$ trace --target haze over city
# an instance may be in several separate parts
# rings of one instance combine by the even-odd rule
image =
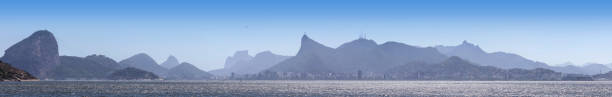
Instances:
[[[182,61],[186,61],[206,70],[222,68],[226,57],[239,50],[249,50],[251,55],[266,50],[283,55],[293,56],[298,52],[302,35],[306,34],[318,42],[333,48],[357,38],[365,33],[368,39],[372,39],[380,44],[390,40],[423,47],[441,45],[452,46],[457,45],[466,40],[479,46],[488,52],[500,51],[514,53],[533,60],[555,65],[570,62],[578,65],[591,62],[606,64],[612,63],[612,45],[606,44],[612,41],[612,13],[606,12],[612,9],[609,1],[588,1],[582,2],[558,1],[449,1],[445,2],[423,1],[384,1],[378,2],[352,1],[316,1],[312,2],[290,1],[123,1],[83,1],[62,0],[58,1],[1,1],[0,6],[0,33],[0,49],[4,50],[28,36],[34,31],[47,29],[53,32],[57,38],[60,54],[84,57],[91,54],[103,54],[117,60],[125,59],[137,53],[148,53],[159,63],[165,60],[169,55],[173,55]]]

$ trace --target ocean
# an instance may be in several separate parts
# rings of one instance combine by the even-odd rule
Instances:
[[[229,80],[225,81],[219,80],[211,80],[209,81],[43,81],[21,82],[0,82],[0,96],[5,97],[19,97],[23,96],[30,97],[34,96],[71,97],[98,97],[102,96],[107,97],[162,97],[166,96],[177,97],[225,96],[299,96],[303,97],[316,96],[460,96],[534,96],[538,97],[581,96],[612,96],[612,81],[373,81],[319,80],[302,80],[298,81],[292,80],[287,81],[275,80]]]

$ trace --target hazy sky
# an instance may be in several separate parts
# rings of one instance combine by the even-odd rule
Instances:
[[[238,50],[250,50],[251,55],[267,50],[284,55],[295,55],[299,48],[301,35],[305,32],[313,39],[331,47],[336,47],[344,43],[358,38],[361,32],[366,32],[368,37],[380,43],[387,41],[396,41],[418,46],[457,45],[466,40],[478,45],[488,52],[502,51],[519,54],[527,58],[551,64],[558,64],[569,62],[580,64],[592,62],[601,63],[612,63],[612,1],[574,0],[570,1],[560,0],[490,0],[476,1],[454,0],[410,0],[387,1],[378,0],[366,1],[350,0],[344,1],[318,0],[286,0],[272,1],[250,0],[246,1],[230,0],[197,0],[191,1],[169,0],[165,1],[147,0],[140,1],[134,0],[76,0],[72,1],[60,0],[2,0],[0,4],[0,50],[4,50],[37,30],[47,29],[54,33],[59,43],[61,55],[82,56],[93,54],[104,54],[118,61],[139,53],[147,53],[161,63],[170,55],[176,56],[179,60],[192,63],[203,69],[208,70],[222,67],[226,57]]]

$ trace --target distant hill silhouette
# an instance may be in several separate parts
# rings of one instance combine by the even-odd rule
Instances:
[[[147,65],[147,62],[142,62],[142,66],[139,62],[139,59],[147,59],[137,57],[131,60],[124,61],[125,66],[120,65],[113,60],[104,56],[96,55],[88,56],[84,58],[68,56],[59,56],[58,45],[57,41],[51,32],[44,30],[39,30],[23,40],[15,44],[6,50],[4,56],[0,60],[10,64],[17,64],[13,66],[22,69],[39,78],[44,79],[104,79],[106,75],[113,71],[123,67],[134,66],[145,68],[152,68],[143,65]],[[153,70],[164,71],[164,69],[159,70],[157,69],[151,69]]]
[[[444,54],[448,56],[457,56],[469,61],[476,63],[480,65],[488,66],[492,66],[504,69],[518,68],[527,69],[541,68],[545,68],[565,73],[586,74],[591,75],[600,73],[600,71],[605,72],[610,71],[610,68],[601,64],[587,64],[587,66],[576,66],[573,64],[566,66],[551,66],[547,64],[527,59],[519,55],[510,53],[502,52],[498,52],[488,53],[483,50],[478,46],[463,40],[463,43],[459,45],[455,46],[436,46],[437,50]]]
[[[548,67],[551,69],[557,71],[566,73],[583,74],[592,75],[605,73],[609,71],[612,71],[609,67],[602,64],[590,63],[592,64],[587,64],[583,66],[577,66],[574,64],[565,64],[565,66],[554,66]]]
[[[381,79],[404,80],[564,80],[564,74],[540,67],[546,67],[547,65],[525,59],[517,55],[502,53],[486,53],[476,46],[470,43],[464,42],[462,45],[453,47],[418,47],[396,42],[387,42],[379,45],[372,40],[362,38],[343,44],[337,48],[326,47],[304,35],[301,41],[302,44],[297,55],[281,62],[270,68],[256,75],[238,76],[234,79],[300,79],[305,80],[328,79],[338,80],[349,79]],[[515,68],[514,65],[507,65],[503,62],[528,63],[530,64],[518,65],[530,69]],[[477,61],[496,65],[482,65],[465,60],[461,56],[467,57]],[[498,60],[502,62],[495,62],[481,59]],[[449,57],[446,55],[462,55]],[[438,51],[444,51],[447,54],[443,54]],[[497,66],[506,67],[506,70]],[[509,60],[502,60],[504,58]]]
[[[266,51],[258,53],[253,57],[248,54],[248,51],[237,51],[234,55],[227,58],[226,61],[225,67],[221,69],[209,71],[215,75],[224,76],[228,76],[232,74],[230,73],[241,74],[255,74],[260,72],[271,67],[272,66],[286,59],[290,58],[290,56],[284,56],[275,54],[269,51]]]
[[[168,70],[169,69],[164,68],[157,64],[155,60],[148,55],[144,53],[140,53],[133,56],[123,60],[118,63],[124,67],[132,67],[147,71],[155,73],[156,75],[165,76]]]
[[[160,79],[160,77],[151,72],[132,67],[129,67],[115,71],[108,76],[107,75],[107,79],[114,80],[153,80]]]
[[[507,70],[498,68],[491,66],[479,66],[455,56],[454,56],[440,63],[433,64],[411,63],[391,69],[387,71],[387,75],[404,75],[402,76],[390,76],[390,79],[415,80],[561,80],[563,76],[562,73],[556,72],[546,69],[539,68],[530,70],[522,69],[511,69]]]
[[[248,62],[254,57],[250,55],[249,56],[248,51],[244,50],[245,51],[239,51],[235,52],[233,56],[231,56],[227,57],[225,61],[224,68],[232,68],[237,65],[248,63]]]
[[[535,61],[530,60],[518,55],[510,53],[500,52],[488,53],[484,51],[478,46],[468,42],[464,41],[463,43],[457,46],[437,46],[436,48],[442,53],[448,56],[457,56],[472,62],[487,66],[492,66],[505,69],[518,68],[528,69],[541,68],[547,68],[548,66],[547,64]]]
[[[411,78],[410,75],[397,75],[397,71],[404,74],[417,74],[419,79],[424,78],[448,80],[458,80],[481,79],[498,80],[502,78],[508,80],[551,80],[559,78],[556,71],[563,72],[563,75],[577,75],[563,78],[567,79],[589,79],[590,76],[580,75],[585,74],[592,75],[604,73],[612,70],[608,66],[601,64],[588,64],[584,66],[571,65],[567,66],[550,66],[544,63],[530,60],[516,54],[501,52],[487,53],[478,46],[466,41],[459,45],[453,46],[418,47],[396,42],[387,42],[379,44],[372,40],[361,38],[345,43],[336,48],[328,47],[319,43],[304,35],[301,39],[301,46],[296,56],[281,56],[268,51],[259,53],[254,56],[249,55],[247,51],[239,51],[227,58],[223,69],[211,71],[214,75],[227,76],[233,73],[253,77],[264,77],[259,79],[266,79],[281,75],[285,76],[285,79],[295,78],[306,79],[312,79],[316,76],[325,76],[324,78],[344,78],[349,79],[354,78],[353,73],[358,72],[358,80],[367,72],[370,77],[380,73],[386,79],[396,77],[400,79]],[[169,56],[167,60],[160,65],[148,55],[144,53],[137,54],[124,60],[117,62],[110,58],[100,55],[93,55],[85,57],[59,56],[57,41],[51,32],[44,30],[40,30],[5,50],[5,54],[0,60],[26,72],[15,73],[26,78],[26,73],[42,79],[101,79],[110,78],[111,74],[121,69],[137,72],[141,70],[154,73],[155,77],[165,77],[178,80],[196,80],[211,78],[211,74],[188,63],[180,63],[174,56]],[[144,78],[153,78],[150,74],[143,73]],[[129,75],[137,78],[140,75]]]
[[[167,61],[165,61],[161,64],[160,65],[165,68],[170,69],[180,64],[177,58],[171,55],[172,56],[170,56],[165,60]]]
[[[605,72],[607,73],[593,75],[593,78],[596,80],[612,80],[612,71],[608,71],[610,72]]]
[[[189,63],[186,63],[184,62],[175,67],[170,69],[166,78],[166,79],[177,80],[197,80],[210,79],[213,75],[205,71],[199,69],[193,65]]]
[[[372,40],[364,39],[362,38],[346,43],[335,49],[323,45],[309,38],[308,36],[304,35],[301,40],[302,45],[297,55],[279,63],[267,70],[278,72],[354,72],[360,70],[367,72],[381,72],[397,66],[403,65],[410,62],[436,63],[442,61],[448,57],[440,53],[434,48],[425,48],[412,46],[396,42],[389,42],[379,45]]]
[[[113,71],[117,70],[121,68],[119,64],[115,61],[105,56],[101,55],[91,55],[84,58],[71,56],[60,56],[61,64],[54,68],[50,73],[50,79],[60,80],[73,79],[71,80],[86,79],[104,79]]]
[[[47,78],[48,74],[47,73],[56,66],[60,63],[57,41],[52,33],[46,30],[38,30],[28,37],[15,44],[6,50],[5,51],[4,56],[0,59],[7,63],[11,64],[15,67],[24,70],[37,77],[43,79]]]

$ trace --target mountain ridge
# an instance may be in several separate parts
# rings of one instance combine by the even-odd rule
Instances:
[[[236,52],[235,52],[234,56],[230,56],[226,62],[225,66],[232,66],[230,67],[226,67],[219,69],[215,70],[211,70],[210,73],[220,76],[230,76],[232,73],[237,74],[255,74],[260,72],[272,66],[277,64],[279,62],[291,57],[292,56],[287,56],[279,55],[275,54],[270,51],[265,51],[257,53],[254,57],[244,57],[246,56],[250,56],[247,51],[238,51]],[[242,57],[246,59],[236,59],[234,58],[238,58],[238,56],[244,56]],[[229,65],[232,64],[234,65]]]
[[[157,64],[155,60],[147,54],[145,53],[139,53],[137,54],[132,56],[119,62],[123,67],[134,67],[143,70],[155,73],[155,74],[163,77],[164,76],[165,76],[168,70],[168,69],[165,68]]]
[[[210,79],[213,75],[205,71],[200,69],[189,63],[184,62],[168,70],[168,77],[166,77],[167,79],[176,80],[199,80]]]
[[[357,39],[343,44],[337,48],[331,48],[323,45],[311,39],[306,34],[302,38],[301,46],[299,52],[293,57],[279,63],[267,70],[281,72],[352,72],[360,70],[375,72],[383,71],[389,68],[407,63],[411,61],[421,61],[429,63],[438,62],[446,58],[447,57],[433,48],[427,48],[412,46],[396,42],[388,42],[379,45],[375,41],[362,38]]]
[[[498,52],[488,53],[483,50],[478,46],[473,44],[463,40],[462,44],[455,46],[438,46],[434,47],[448,56],[457,56],[470,61],[483,65],[488,65],[497,67],[505,69],[518,68],[528,69],[541,68],[547,68],[549,65],[539,62],[527,59],[519,55],[511,53],[502,52]]]
[[[544,63],[536,61],[531,60],[523,57],[517,54],[505,52],[501,52],[501,51],[489,53],[486,52],[476,45],[472,43],[466,42],[468,41],[463,41],[462,43],[456,46],[435,46],[436,49],[441,52],[448,56],[458,56],[469,61],[476,63],[480,65],[499,67],[499,68],[506,69],[518,68],[527,69],[544,68],[565,73],[585,74],[592,75],[600,72],[594,72],[595,69],[600,68],[602,72],[606,72],[610,70],[610,68],[606,66],[599,65],[598,67],[588,67],[578,66],[573,64],[569,64],[572,66],[554,66]]]
[[[5,50],[4,56],[0,59],[7,63],[11,64],[15,67],[24,70],[37,77],[43,79],[47,78],[47,74],[51,69],[60,64],[58,45],[57,41],[54,36],[50,31],[46,30],[38,30],[26,38],[13,45]]]
[[[161,66],[168,69],[172,68],[179,65],[180,64],[178,60],[175,56],[170,55],[166,60],[167,61],[165,61],[159,65]]]

